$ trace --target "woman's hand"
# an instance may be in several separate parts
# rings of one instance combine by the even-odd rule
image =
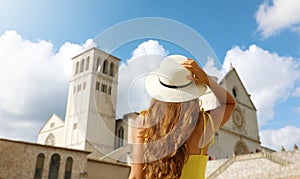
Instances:
[[[189,79],[195,81],[195,83],[202,83],[207,84],[209,83],[209,79],[208,79],[209,77],[199,65],[198,65],[196,61],[190,58],[187,59],[187,60],[182,63],[182,66],[186,68],[192,72],[192,76],[188,78],[191,78]]]

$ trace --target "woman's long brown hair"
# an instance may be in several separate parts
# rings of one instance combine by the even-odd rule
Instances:
[[[153,99],[148,110],[144,112],[145,119],[144,123],[146,127],[144,135],[145,142],[144,147],[144,156],[145,162],[143,166],[143,172],[147,179],[169,178],[176,179],[181,177],[183,166],[187,159],[188,150],[187,141],[198,121],[199,111],[199,103],[198,99],[186,102],[175,103],[163,102]]]

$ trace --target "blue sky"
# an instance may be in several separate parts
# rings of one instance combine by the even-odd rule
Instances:
[[[296,0],[264,0],[192,1],[164,0],[140,1],[136,0],[120,1],[113,0],[107,1],[94,1],[64,0],[41,1],[35,0],[20,1],[14,0],[6,1],[0,0],[0,65],[1,73],[0,82],[10,88],[1,90],[0,103],[0,116],[1,122],[0,137],[32,141],[36,141],[36,134],[42,125],[52,113],[57,113],[63,118],[67,99],[69,62],[59,62],[60,58],[69,58],[85,48],[89,39],[93,39],[105,30],[119,23],[136,18],[149,17],[161,17],[177,21],[193,29],[204,37],[216,54],[225,71],[231,61],[234,65],[258,110],[262,144],[279,150],[282,144],[290,150],[295,142],[300,146],[300,77],[299,73],[300,63],[299,57],[300,53],[300,2]],[[148,46],[163,47],[160,52],[175,53],[180,49],[166,41],[158,40],[159,44],[150,42],[145,44],[150,39],[142,39],[129,43],[114,51],[113,55],[117,56],[124,62],[132,58],[133,52],[140,45]],[[27,53],[31,50],[36,53],[33,58]],[[59,87],[49,89],[50,84]],[[45,59],[42,63],[39,59]],[[38,93],[38,97],[34,95]]]

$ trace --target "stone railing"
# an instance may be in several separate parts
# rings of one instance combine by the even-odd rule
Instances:
[[[286,165],[290,164],[290,162],[280,157],[268,152],[264,151],[262,153],[263,157],[268,159],[269,160],[282,166],[286,166]]]
[[[273,162],[282,166],[286,166],[286,165],[290,164],[290,162],[286,160],[271,153],[265,151],[261,151],[263,152],[253,154],[249,154],[243,155],[233,156],[219,167],[219,168],[210,174],[207,178],[207,179],[211,179],[215,178],[223,172],[233,163],[237,161],[243,161],[256,159],[265,158]]]

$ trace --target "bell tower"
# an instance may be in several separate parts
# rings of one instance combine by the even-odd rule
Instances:
[[[92,48],[72,58],[73,62],[73,71],[70,80],[68,99],[65,120],[65,133],[64,142],[64,147],[90,151],[93,153],[89,157],[96,158],[100,157],[114,150],[114,141],[116,110],[117,88],[119,59],[96,48]]]

